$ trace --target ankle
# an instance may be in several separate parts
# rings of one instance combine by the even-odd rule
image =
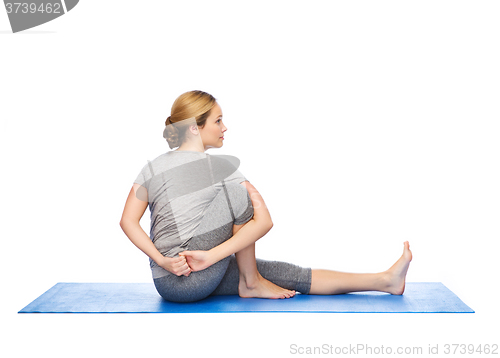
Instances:
[[[256,287],[258,284],[261,278],[260,273],[256,272],[257,273],[245,274],[241,274],[240,272],[240,284],[242,284],[247,288],[251,289]]]
[[[387,288],[388,288],[392,285],[393,277],[393,273],[389,270],[387,270],[381,273],[380,274],[381,283],[382,287]]]

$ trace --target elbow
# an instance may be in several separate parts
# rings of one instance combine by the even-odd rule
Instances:
[[[269,215],[260,217],[259,218],[257,221],[261,226],[263,228],[268,232],[273,226],[273,222],[270,216],[271,215]]]
[[[267,231],[270,231],[273,226],[273,222],[270,220],[266,223],[266,227]]]
[[[138,219],[137,220],[133,218],[127,217],[122,217],[120,221],[120,227],[123,229],[132,225],[136,225],[140,226],[140,223]]]
[[[271,230],[271,229],[273,226],[273,224],[271,220],[265,220],[261,219],[257,220],[254,218],[253,218],[249,221],[252,221],[256,226],[254,227],[258,227],[261,232],[264,232],[264,234]]]
[[[130,221],[122,217],[119,224],[121,225],[119,226],[123,229],[129,222]]]

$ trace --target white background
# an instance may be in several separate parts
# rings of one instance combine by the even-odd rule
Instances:
[[[52,357],[129,356],[189,357],[209,353],[225,356],[290,356],[290,344],[302,346],[365,344],[395,347],[441,345],[448,343],[498,344],[498,260],[500,183],[500,87],[500,4],[495,1],[249,1],[108,1],[82,1],[66,15],[35,28],[13,35],[6,12],[0,10],[1,219],[1,320],[3,329],[0,348],[14,358],[49,353]],[[261,193],[271,213],[275,226],[256,246],[260,258],[288,261],[305,266],[355,272],[375,272],[387,269],[402,254],[403,242],[409,239],[414,257],[406,280],[410,282],[441,281],[477,312],[473,314],[195,314],[23,315],[16,313],[57,282],[152,282],[147,257],[132,245],[119,226],[124,203],[135,178],[145,162],[170,149],[162,136],[165,120],[176,97],[195,88],[213,94],[221,105],[227,130],[223,147],[206,153],[234,155],[241,160],[240,170]],[[149,233],[149,209],[140,224]]]

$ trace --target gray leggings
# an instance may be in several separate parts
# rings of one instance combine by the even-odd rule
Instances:
[[[249,221],[253,216],[253,209],[249,194],[244,185],[232,183],[224,184],[222,188],[209,206],[195,235],[188,242],[186,250],[208,250],[218,245],[232,237],[233,224],[240,225]],[[202,271],[193,272],[188,276],[177,276],[167,271],[165,276],[154,278],[154,284],[159,294],[166,300],[176,302],[192,302],[200,300],[212,295],[238,295],[239,273],[235,255],[231,255]],[[298,291],[308,295],[311,284],[311,269],[297,266],[289,263],[257,259],[257,269],[263,277],[281,287]]]

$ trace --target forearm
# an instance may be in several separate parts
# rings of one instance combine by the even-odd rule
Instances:
[[[163,255],[158,251],[149,237],[142,228],[138,222],[130,220],[123,220],[119,222],[123,231],[133,244],[143,252],[150,258],[158,264],[160,264],[161,260],[163,259]]]
[[[265,235],[272,227],[272,221],[256,221],[255,219],[251,219],[236,232],[232,237],[221,244],[209,250],[212,265],[224,258],[237,252],[256,242],[259,239]]]

